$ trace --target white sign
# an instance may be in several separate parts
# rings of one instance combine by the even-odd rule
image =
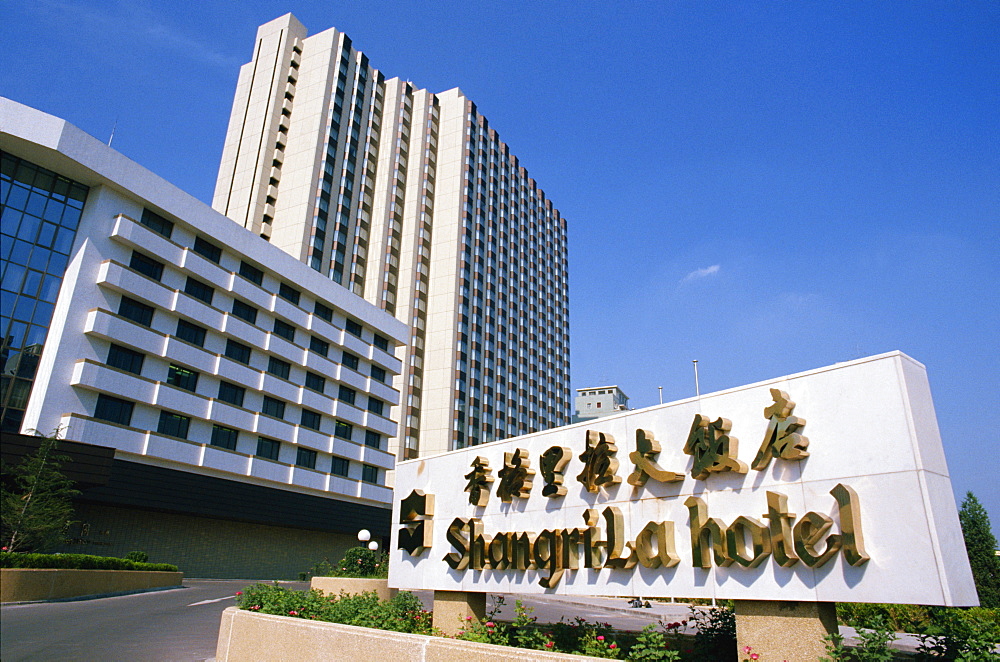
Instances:
[[[978,604],[923,365],[896,352],[441,455],[397,463],[389,585],[400,588],[456,591],[682,597],[833,602],[888,602],[962,606]]]

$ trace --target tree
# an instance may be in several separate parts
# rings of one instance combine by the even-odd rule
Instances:
[[[970,490],[963,501],[959,514],[967,551],[980,602],[983,607],[1000,608],[1000,557],[996,556],[997,541],[992,531],[988,513]]]
[[[39,449],[16,465],[2,467],[2,477],[0,493],[0,519],[2,523],[2,539],[4,548],[9,551],[44,552],[59,544],[73,516],[72,499],[80,492],[73,487],[73,482],[60,472],[61,464],[68,459],[56,453],[59,434],[58,430],[51,435],[43,438]]]

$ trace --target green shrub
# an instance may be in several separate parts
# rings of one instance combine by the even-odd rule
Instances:
[[[352,547],[345,552],[344,556],[337,565],[335,576],[346,577],[371,578],[384,578],[388,576],[388,555],[383,551],[371,550],[365,547]]]
[[[694,638],[694,652],[697,659],[711,660],[715,662],[736,662],[737,655],[735,613],[731,607],[721,605],[710,609],[691,609],[691,619],[696,623],[697,631]]]
[[[128,553],[122,558],[138,563],[145,563],[149,561],[149,556],[146,552],[142,551],[132,551]]]
[[[139,563],[121,558],[79,554],[27,554],[7,552],[0,552],[0,568],[72,569],[124,570],[165,571],[175,572],[179,570],[176,565],[161,563]]]
[[[918,649],[917,659],[921,662],[941,661],[978,662],[997,661],[1000,657],[994,650],[1000,642],[1000,626],[996,623],[996,609],[964,609],[935,607],[930,609],[931,615],[930,623],[920,637],[921,643]]]
[[[408,592],[400,592],[390,600],[380,601],[374,592],[351,595],[344,594],[331,598],[316,590],[296,591],[276,585],[256,584],[237,594],[237,606],[242,609],[264,613],[401,632],[424,634],[433,634],[430,613],[424,610],[418,598]]]
[[[654,662],[678,662],[681,658],[680,652],[671,644],[676,644],[678,630],[682,627],[683,623],[676,623],[666,624],[661,621],[658,629],[657,624],[648,624],[638,635],[628,654],[626,659],[631,660]]]
[[[828,658],[820,658],[824,662],[891,662],[894,658],[894,654],[889,645],[895,640],[895,629],[891,627],[880,617],[876,616],[870,622],[869,629],[858,630],[859,646],[852,648],[846,647],[843,643],[843,636],[837,633],[826,636]]]

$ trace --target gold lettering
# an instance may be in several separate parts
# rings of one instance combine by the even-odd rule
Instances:
[[[641,429],[636,429],[636,450],[628,455],[634,466],[634,470],[627,479],[628,484],[638,487],[643,486],[650,477],[659,482],[675,482],[684,480],[684,473],[677,473],[661,468],[656,460],[661,450],[660,444],[654,437],[652,431]]]
[[[513,568],[519,570],[526,570],[533,567],[533,560],[532,551],[535,539],[535,535],[530,532],[525,532],[521,533],[513,533],[509,535],[511,542],[511,555]]]
[[[465,534],[469,528],[469,519],[465,518],[455,518],[447,529],[446,538],[458,552],[451,552],[445,555],[444,559],[451,568],[455,570],[464,570],[468,567],[469,561],[469,540]]]
[[[739,516],[726,530],[727,551],[730,558],[740,565],[749,568],[757,568],[771,553],[771,542],[768,529],[759,521],[745,516]],[[747,553],[746,546],[746,536],[748,532],[752,542],[752,556]]]
[[[821,553],[817,551],[816,546],[826,535],[832,527],[832,519],[825,515],[814,512],[807,512],[794,528],[795,548],[798,555],[805,564],[810,567],[820,567],[837,554],[841,547],[841,535],[833,534],[826,538],[826,550]]]
[[[766,492],[768,507],[768,512],[763,516],[768,520],[773,557],[778,564],[783,567],[790,567],[799,561],[795,553],[792,529],[792,522],[795,518],[795,513],[788,513],[787,496],[776,492]]]
[[[471,547],[470,552],[471,554],[470,565],[473,570],[481,570],[486,567],[487,557],[487,550],[492,539],[483,533],[484,528],[482,520],[478,518],[470,518],[469,526],[470,530]]]
[[[670,521],[662,522],[649,522],[637,536],[635,544],[636,553],[639,563],[648,568],[672,567],[678,564],[680,559],[676,552],[674,536],[674,523]],[[653,550],[653,540],[657,549]]]
[[[607,558],[603,567],[630,569],[635,566],[637,559],[633,545],[626,542],[624,531],[624,524],[622,514],[619,508],[612,506],[608,506],[603,510],[607,532]],[[628,547],[629,553],[623,557],[622,552]]]
[[[712,556],[716,565],[726,567],[732,564],[733,560],[727,556],[725,536],[726,528],[723,522],[717,518],[709,518],[707,512],[707,506],[703,500],[697,497],[691,496],[686,499],[685,504],[689,510],[693,563],[695,567],[707,569],[712,568]]]
[[[606,542],[601,539],[600,530],[596,525],[599,519],[599,515],[597,509],[586,509],[583,515],[586,526],[583,530],[584,562],[584,567],[589,568],[599,569],[603,567],[602,558],[602,551],[606,546]]]

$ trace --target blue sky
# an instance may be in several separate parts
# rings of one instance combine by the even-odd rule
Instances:
[[[62,117],[105,141],[117,121],[114,148],[209,203],[239,66],[250,58],[256,26],[291,10],[314,33],[333,26],[345,31],[388,77],[399,76],[435,92],[461,86],[569,220],[573,387],[619,384],[637,408],[657,403],[659,385],[666,401],[693,395],[692,359],[698,359],[702,393],[898,349],[926,364],[956,494],[975,491],[1000,532],[1000,341],[1000,4],[987,2],[663,3],[529,2],[294,2],[35,0],[5,3],[0,28],[0,94]]]

